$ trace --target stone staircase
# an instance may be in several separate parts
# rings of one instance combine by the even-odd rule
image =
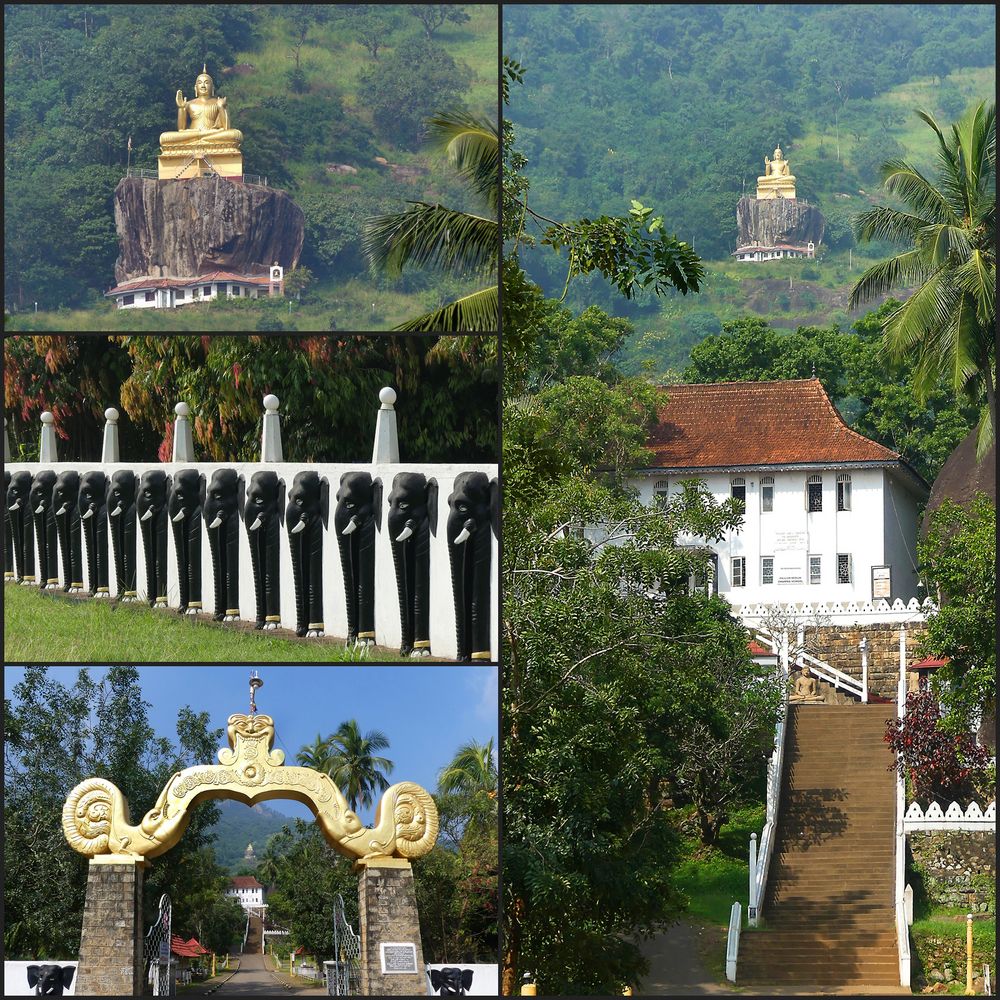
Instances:
[[[249,928],[243,952],[245,954],[257,954],[263,952],[263,921],[259,916],[251,915],[249,922]]]
[[[900,988],[893,899],[895,782],[891,754],[883,740],[886,720],[894,713],[894,705],[856,703],[848,705],[791,705],[789,711],[777,828],[760,928],[743,931],[736,980],[739,987],[770,986],[784,993],[798,987],[812,991],[866,993],[909,992]]]

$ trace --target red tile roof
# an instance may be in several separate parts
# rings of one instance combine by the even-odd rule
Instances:
[[[136,279],[114,287],[104,294],[108,295],[142,289],[165,288],[185,288],[213,282],[236,282],[252,284],[268,285],[271,281],[269,275],[255,275],[251,276],[223,271],[216,271],[199,276],[188,278],[144,278]]]
[[[770,649],[753,639],[751,639],[748,644],[748,648],[749,652],[752,657],[767,656],[776,656],[777,654]]]
[[[260,888],[264,888],[262,884],[253,876],[235,876],[230,879],[231,888],[237,889]]]
[[[204,954],[210,954],[210,952],[206,949],[193,937],[186,942],[178,935],[171,935],[171,951],[175,954],[181,957],[198,957]]]
[[[677,385],[665,387],[668,397],[647,445],[655,454],[653,465],[658,468],[697,469],[807,464],[873,462],[891,464],[900,462],[900,455],[848,428],[829,398],[818,378],[796,380]]]
[[[937,669],[949,663],[951,659],[947,657],[941,658],[927,657],[911,664],[908,669],[914,672],[918,672],[922,670],[928,670]]]

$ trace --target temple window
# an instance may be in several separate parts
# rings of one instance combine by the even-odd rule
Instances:
[[[761,510],[765,512],[769,512],[773,511],[774,484],[774,480],[773,476],[765,476],[761,478]]]
[[[177,289],[176,292],[175,297],[177,301],[185,300],[185,291],[182,289]]]
[[[155,300],[155,292],[149,291],[144,293],[144,299],[147,303]]]
[[[818,555],[809,555],[809,581],[810,585],[817,585],[821,583],[821,579],[822,557]]]
[[[745,506],[746,500],[746,485],[744,477],[736,477],[731,480],[731,498],[740,500]]]
[[[134,304],[134,295],[124,295],[122,299],[122,304],[126,306]]]
[[[761,559],[761,585],[770,585],[774,583],[773,573],[774,569],[774,560],[773,556],[763,556]]]
[[[810,512],[818,512],[822,511],[822,477],[818,475],[811,475],[807,481],[807,510]]]
[[[745,580],[745,557],[733,557],[731,561],[732,571],[732,587],[743,587],[746,585]]]
[[[842,473],[837,475],[837,511],[851,511],[851,475],[848,473]]]

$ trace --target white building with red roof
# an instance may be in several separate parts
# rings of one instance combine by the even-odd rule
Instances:
[[[737,496],[745,505],[743,524],[719,541],[683,537],[681,543],[703,545],[712,551],[714,588],[734,605],[766,604],[861,605],[878,599],[907,601],[918,596],[916,553],[919,509],[928,497],[928,486],[901,455],[849,429],[817,378],[768,382],[742,382],[671,386],[648,445],[655,458],[648,468],[637,470],[630,482],[646,503],[680,492],[682,480],[701,479],[718,502]]]
[[[260,298],[284,295],[283,267],[275,262],[265,273],[251,275],[222,270],[213,271],[194,277],[144,277],[130,280],[110,289],[104,296],[114,299],[119,308],[171,308],[221,298]]]
[[[265,905],[264,900],[264,886],[253,876],[236,876],[231,878],[229,887],[224,894],[228,897],[236,898],[246,911],[252,909],[258,910]]]

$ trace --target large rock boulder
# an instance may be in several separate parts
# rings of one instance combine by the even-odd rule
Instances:
[[[801,244],[812,242],[818,246],[821,242],[825,228],[825,220],[821,212],[815,206],[798,199],[772,199],[760,200],[749,197],[742,197],[737,204],[738,247],[754,245],[765,246],[774,246],[780,243]]]
[[[278,261],[287,271],[296,266],[303,246],[304,214],[284,192],[263,186],[234,182],[217,176],[167,181],[139,178],[122,178],[114,194],[115,221],[120,240],[120,252],[114,272],[118,284],[139,277],[190,277],[218,269],[252,274]]]

